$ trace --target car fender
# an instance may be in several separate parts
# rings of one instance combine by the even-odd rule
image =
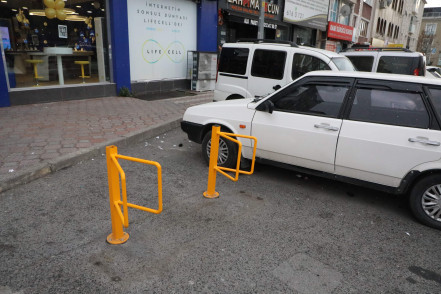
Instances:
[[[237,85],[226,83],[222,83],[221,87],[219,82],[217,83],[216,84],[216,91],[226,93],[222,96],[228,97],[227,98],[232,95],[239,95],[245,98],[254,98],[253,94],[245,88]],[[221,98],[221,95],[217,95],[215,98],[215,101],[217,97]]]

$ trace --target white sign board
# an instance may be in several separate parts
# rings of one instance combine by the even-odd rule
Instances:
[[[194,2],[185,0],[127,0],[128,6],[129,37],[130,55],[130,64],[131,80],[152,80],[182,78],[186,78],[187,55],[187,51],[196,50],[197,34],[197,7]]]
[[[58,25],[58,30],[59,38],[68,38],[67,27],[66,25]]]
[[[284,21],[294,24],[326,31],[328,12],[329,0],[285,0],[284,17]]]

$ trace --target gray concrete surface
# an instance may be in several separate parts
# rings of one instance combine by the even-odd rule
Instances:
[[[107,145],[113,144],[124,145],[142,138],[147,138],[177,127],[186,108],[193,105],[205,103],[212,101],[212,92],[204,92],[194,96],[183,97],[153,101],[144,101],[139,99],[127,97],[111,97],[15,106],[0,109],[0,192],[30,181],[74,164],[79,161],[101,153]]]
[[[163,166],[164,210],[159,216],[129,208],[129,240],[124,245],[109,245],[105,241],[111,229],[105,156],[100,154],[25,185],[18,186],[0,194],[0,293],[323,293],[440,293],[441,281],[440,250],[441,235],[439,231],[421,225],[413,219],[403,199],[382,193],[258,164],[253,175],[240,177],[237,183],[218,175],[216,190],[220,193],[219,199],[206,199],[201,196],[206,189],[208,169],[202,159],[200,145],[189,142],[184,133],[176,129],[159,136],[118,148],[120,154],[157,161]],[[122,166],[127,176],[129,202],[156,208],[156,169],[148,166],[123,161]]]

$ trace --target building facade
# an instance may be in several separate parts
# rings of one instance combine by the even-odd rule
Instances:
[[[380,0],[376,8],[372,33],[372,47],[385,47],[392,46],[408,48],[414,52],[417,48],[418,34],[421,24],[424,7],[426,0]]]
[[[436,66],[441,66],[441,6],[434,8],[425,8],[424,10],[419,36],[417,50],[425,54],[426,56],[426,61],[427,65]]]

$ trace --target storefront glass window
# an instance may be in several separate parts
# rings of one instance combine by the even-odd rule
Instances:
[[[37,86],[54,86],[87,83],[109,82],[109,67],[105,0],[96,1],[84,0],[46,0],[42,1],[23,0],[19,1],[1,1],[0,6],[0,32],[3,44],[2,49],[5,53],[6,63],[10,88],[17,88]]]

